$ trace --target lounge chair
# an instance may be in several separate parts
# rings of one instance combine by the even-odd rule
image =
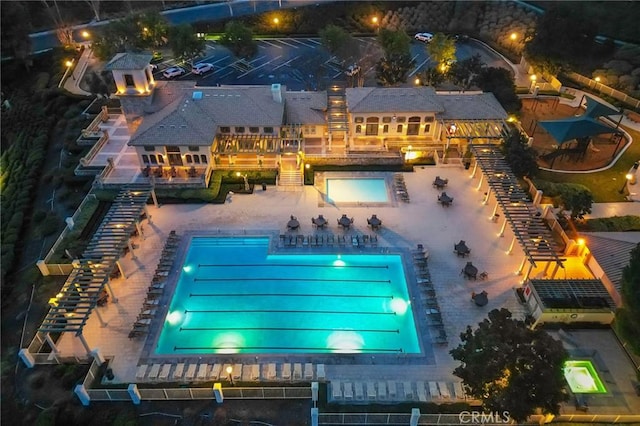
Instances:
[[[387,387],[388,391],[389,399],[395,399],[397,395],[397,387],[396,382],[392,380],[388,380],[387,383]]]
[[[402,399],[408,400],[412,400],[414,397],[414,395],[411,382],[407,381],[405,381],[404,383],[403,381],[403,386],[404,398]]]
[[[384,381],[380,381],[378,382],[377,391],[377,395],[379,400],[385,400],[388,398],[387,389],[387,383]]]
[[[159,364],[153,364],[148,374],[147,378],[150,380],[154,380],[154,381],[158,379],[158,376],[160,371],[161,365]]]
[[[363,383],[361,382],[356,382],[354,383],[355,395],[355,399],[360,401],[365,399],[364,398]]]
[[[318,364],[316,367],[316,376],[318,380],[325,380],[326,376],[325,371],[325,365],[323,364]]]
[[[342,399],[342,391],[341,382],[339,381],[332,381],[331,384],[332,399],[337,400]]]
[[[146,374],[148,366],[147,364],[143,364],[139,366],[138,367],[136,373],[136,380],[143,380]]]
[[[184,372],[184,368],[185,364],[183,363],[178,363],[173,373],[172,377],[175,381],[177,379],[179,380],[183,378]]]
[[[192,381],[195,377],[196,374],[197,364],[189,364],[186,369],[186,374],[185,372],[184,379],[187,380]]]
[[[284,363],[282,369],[282,379],[286,380],[290,380],[291,378],[291,364],[289,363]]]
[[[462,382],[457,381],[453,383],[454,393],[456,399],[461,400],[465,400],[466,396],[462,385]]]
[[[234,363],[233,368],[232,376],[234,380],[239,380],[242,378],[242,374],[243,364],[235,364]]]
[[[313,367],[312,363],[305,363],[304,368],[304,379],[307,380],[312,380],[313,378]]]
[[[425,388],[425,384],[423,381],[420,381],[416,382],[416,387],[418,400],[421,402],[427,402],[427,393]]]
[[[271,380],[272,380],[276,379],[276,364],[274,363],[269,363],[267,369],[267,378]]]
[[[252,364],[250,370],[250,379],[254,381],[260,379],[260,364]]]
[[[160,372],[158,376],[158,380],[166,381],[168,379],[172,365],[173,364],[164,364],[162,367]]]
[[[447,383],[445,382],[438,382],[438,387],[442,398],[449,399],[451,396],[451,394]]]
[[[436,382],[429,381],[429,392],[432,400],[437,400],[441,399],[440,391],[439,390]]]
[[[353,390],[352,383],[350,382],[344,382],[343,385],[343,391],[344,399],[347,400],[353,400]]]
[[[294,363],[293,378],[293,380],[301,380],[303,376],[302,369],[302,364],[300,363]]]
[[[219,379],[222,368],[222,365],[220,364],[214,364],[209,374],[209,379],[216,380],[218,380]]]
[[[375,400],[376,398],[376,391],[374,382],[368,381],[366,384],[367,400]]]

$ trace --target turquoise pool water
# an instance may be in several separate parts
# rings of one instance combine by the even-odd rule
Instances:
[[[327,200],[332,203],[387,203],[389,200],[385,178],[326,178],[326,186]]]
[[[269,239],[265,237],[193,237],[155,350],[157,354],[299,353],[421,353],[400,255],[346,255],[268,254]]]

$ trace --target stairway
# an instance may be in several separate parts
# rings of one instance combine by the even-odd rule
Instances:
[[[334,82],[327,92],[328,131],[332,138],[334,145],[341,145],[342,141],[347,139],[346,136],[348,132],[348,124],[346,98],[344,83],[340,82]]]
[[[302,188],[303,182],[303,177],[301,174],[301,170],[297,167],[297,163],[295,157],[283,158],[279,169],[278,186],[279,189],[288,190],[296,190],[296,188]]]

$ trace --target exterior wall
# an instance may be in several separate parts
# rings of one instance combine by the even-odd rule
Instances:
[[[304,137],[324,137],[328,130],[326,125],[303,125],[302,128]]]
[[[159,145],[154,147],[154,151],[148,151],[145,147],[137,146],[135,147],[139,163],[141,167],[145,167],[148,165],[152,167],[157,166],[170,167],[169,154],[166,149],[166,146]],[[211,147],[203,146],[197,146],[198,150],[196,151],[189,149],[189,146],[178,146],[180,150],[180,155],[182,162],[182,166],[187,167],[205,167],[212,162]],[[197,154],[199,162],[196,162],[194,158]],[[156,161],[154,162],[152,156],[155,156]]]
[[[350,144],[353,145],[359,139],[378,139],[381,143],[387,140],[405,140],[407,145],[420,141],[434,141],[438,140],[441,127],[433,113],[427,113],[415,112],[413,113],[379,113],[371,114],[349,113],[349,126]],[[377,134],[367,134],[367,124],[372,125],[377,117]],[[409,125],[418,125],[418,129],[417,134],[408,135]],[[409,122],[410,117],[418,117],[421,121]]]
[[[562,323],[566,324],[575,323],[596,323],[606,325],[612,324],[614,318],[614,314],[609,312],[583,312],[585,313],[577,312],[542,312],[542,315],[536,319],[536,323],[540,324],[543,323]]]
[[[113,70],[112,72],[116,85],[118,95],[149,95],[155,86],[155,82],[153,76],[151,67],[149,64],[145,69],[139,70]]]

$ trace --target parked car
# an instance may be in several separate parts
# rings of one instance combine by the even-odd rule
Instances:
[[[354,64],[354,65],[349,66],[345,72],[346,75],[352,77],[356,75],[360,72],[361,69],[360,66]]]
[[[151,63],[156,63],[162,61],[163,57],[163,56],[162,52],[158,51],[154,51],[153,50],[152,55]]]
[[[192,73],[196,75],[201,75],[213,70],[214,68],[213,64],[207,63],[197,63],[199,64],[195,64],[192,68]]]
[[[174,66],[176,67],[171,67],[165,70],[164,69],[163,76],[168,79],[169,79],[186,74],[186,71],[182,68],[178,66]]]
[[[433,34],[429,33],[417,33],[416,35],[415,33],[414,39],[426,43],[430,43],[433,39]]]

